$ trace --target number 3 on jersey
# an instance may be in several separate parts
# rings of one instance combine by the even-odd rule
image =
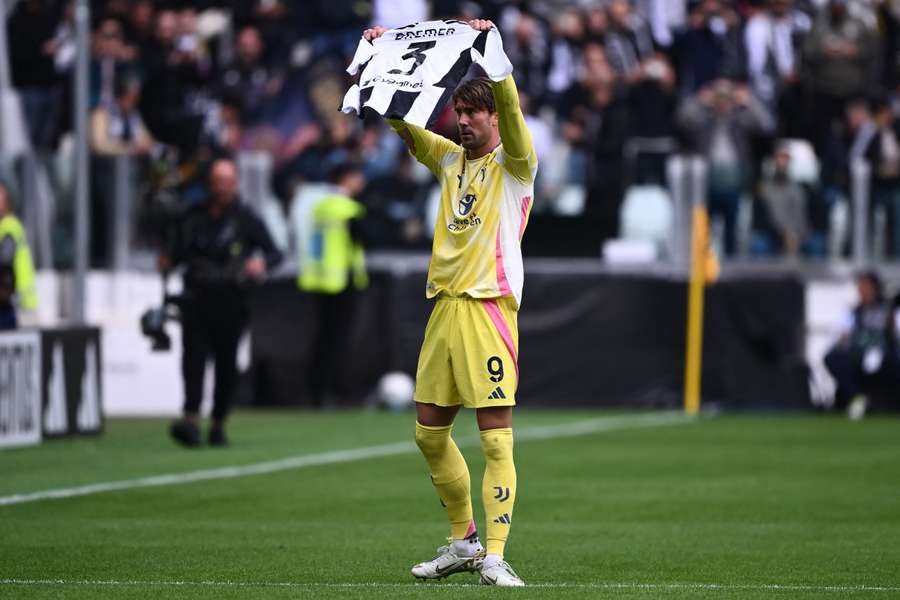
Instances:
[[[501,382],[504,377],[504,370],[502,360],[496,356],[491,356],[487,362],[487,369],[489,373],[489,378],[492,382],[497,383]]]
[[[403,55],[400,59],[405,60],[412,58],[416,61],[408,71],[404,72],[399,69],[393,69],[388,72],[391,74],[409,76],[413,74],[416,70],[426,59],[425,51],[431,49],[436,45],[436,41],[429,41],[425,42],[416,42],[409,45],[407,49],[410,51]]]

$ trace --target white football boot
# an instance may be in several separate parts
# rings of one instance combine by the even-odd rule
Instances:
[[[520,587],[525,586],[525,582],[518,576],[507,562],[502,560],[490,566],[482,566],[480,573],[481,584],[503,587]]]
[[[477,536],[473,535],[463,540],[456,540],[448,539],[448,544],[437,549],[437,554],[433,559],[418,564],[412,567],[411,572],[417,579],[440,579],[456,573],[465,572],[476,572],[480,570],[484,556],[484,549]]]

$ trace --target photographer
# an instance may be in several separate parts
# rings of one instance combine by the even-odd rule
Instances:
[[[248,320],[247,291],[250,285],[259,281],[282,259],[263,223],[251,210],[241,204],[238,198],[237,168],[233,161],[221,158],[212,164],[210,172],[210,193],[206,203],[189,211],[180,221],[166,252],[159,257],[159,267],[164,273],[178,265],[184,265],[184,296],[180,305],[183,347],[182,366],[185,389],[184,417],[172,424],[170,432],[175,440],[186,446],[197,446],[201,442],[198,421],[206,362],[211,355],[215,361],[214,403],[208,441],[213,446],[227,445],[224,427],[236,381],[236,357],[238,342]]]

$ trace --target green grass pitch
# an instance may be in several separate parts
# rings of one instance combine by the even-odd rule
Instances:
[[[746,416],[742,414],[653,427],[628,427],[569,437],[517,441],[518,498],[506,557],[532,588],[509,590],[480,587],[474,575],[461,574],[439,582],[415,583],[408,567],[431,556],[446,534],[445,517],[428,479],[423,459],[414,452],[245,476],[0,506],[0,598],[168,599],[421,598],[520,598],[727,599],[900,598],[900,421],[875,417],[855,424],[833,416]],[[162,420],[111,420],[101,437],[51,441],[37,448],[0,451],[0,496],[231,466],[412,440],[413,414],[374,413],[241,412],[232,420],[232,448],[189,451],[174,446],[167,438]],[[519,430],[580,423],[597,418],[630,419],[626,413],[518,410],[514,425]],[[480,483],[483,465],[477,444],[463,448],[471,467],[477,520],[482,530]],[[474,438],[474,420],[462,414],[455,435]]]

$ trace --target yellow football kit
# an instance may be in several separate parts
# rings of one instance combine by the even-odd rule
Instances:
[[[414,157],[431,170],[440,182],[441,194],[425,296],[438,299],[427,326],[418,365],[415,401],[445,406],[462,405],[473,408],[514,405],[518,374],[517,356],[518,348],[517,311],[521,302],[524,276],[520,243],[531,211],[537,160],[532,141],[519,105],[516,87],[511,76],[492,85],[502,143],[483,157],[467,161],[464,148],[427,130],[391,119],[393,129],[411,136]]]

